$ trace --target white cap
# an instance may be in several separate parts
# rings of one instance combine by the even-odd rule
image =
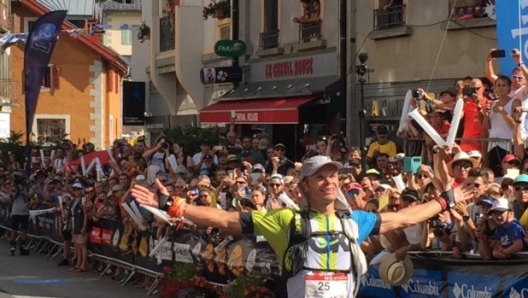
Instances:
[[[480,151],[476,150],[472,150],[468,152],[469,157],[476,158],[482,158],[482,155]]]
[[[300,170],[299,180],[303,180],[305,177],[313,175],[315,173],[322,167],[329,164],[335,166],[337,170],[339,170],[344,167],[341,163],[337,162],[331,160],[329,156],[318,155],[312,157],[305,160]]]
[[[505,211],[510,210],[512,209],[510,205],[509,200],[506,198],[502,197],[497,199],[493,202],[492,209],[491,207],[490,212],[495,211]]]
[[[394,158],[401,159],[403,159],[405,157],[405,153],[399,153],[397,154],[396,154]]]
[[[74,183],[72,186],[72,188],[76,188],[81,189],[83,188],[82,184],[77,182],[78,183]]]

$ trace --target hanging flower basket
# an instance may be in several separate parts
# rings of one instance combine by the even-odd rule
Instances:
[[[137,37],[140,41],[142,44],[145,40],[149,40],[150,38],[150,27],[144,22],[143,21],[141,25],[139,28]]]
[[[211,17],[219,19],[229,18],[230,17],[231,9],[229,1],[225,0],[213,0],[208,6],[204,7],[203,8],[203,17],[206,21],[209,17]]]

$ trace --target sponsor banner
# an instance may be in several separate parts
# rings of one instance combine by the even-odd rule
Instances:
[[[447,272],[448,292],[448,298],[467,298],[480,297],[485,298],[498,297],[499,291],[500,276],[496,275],[483,274],[484,272],[465,273],[455,272]]]
[[[528,298],[528,277],[521,277],[523,278],[515,277],[509,277],[511,278],[507,278],[504,287],[503,293],[503,297],[516,298]]]
[[[443,297],[444,285],[442,281],[442,272],[438,270],[433,270],[417,269],[413,271],[413,275],[409,281],[400,287],[401,288],[400,293],[400,298],[422,298]]]
[[[528,2],[515,0],[507,1],[494,1],[496,6],[496,23],[498,43],[499,49],[504,49],[506,52],[506,57],[498,60],[500,60],[500,73],[507,75],[511,73],[512,69],[517,66],[510,57],[511,50],[515,48],[520,49],[522,58],[528,57],[528,24],[526,16],[528,15]]]
[[[360,297],[380,297],[395,298],[396,296],[393,287],[382,280],[379,275],[378,266],[369,266],[369,269],[367,273],[361,277],[359,292],[358,292]]]

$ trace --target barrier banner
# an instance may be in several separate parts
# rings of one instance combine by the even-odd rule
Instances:
[[[496,260],[484,261],[476,256],[474,258],[456,259],[449,255],[442,255],[432,252],[419,254],[410,254],[414,267],[413,275],[409,281],[400,287],[393,287],[382,281],[379,275],[378,266],[370,266],[367,274],[361,278],[359,291],[360,297],[395,297],[405,298],[414,297],[446,297],[450,298],[497,297],[519,298],[528,297],[528,258],[520,258],[500,261]]]

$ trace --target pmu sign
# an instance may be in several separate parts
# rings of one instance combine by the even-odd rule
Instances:
[[[247,50],[247,46],[246,45],[243,41],[237,40],[220,40],[215,43],[214,50],[217,55],[223,57],[239,57],[245,54]]]

